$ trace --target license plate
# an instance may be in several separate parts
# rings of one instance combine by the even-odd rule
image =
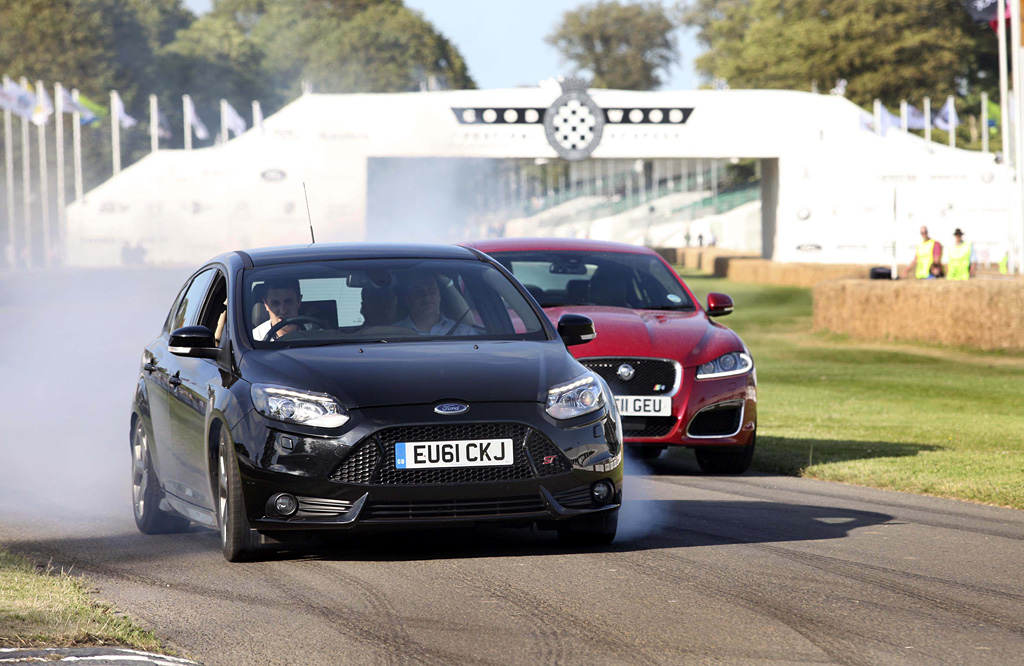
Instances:
[[[615,400],[617,408],[621,416],[671,416],[671,397],[665,396],[616,396]]]
[[[418,442],[399,442],[395,444],[395,465],[397,469],[408,469],[513,465],[513,439],[488,439],[487,440]]]

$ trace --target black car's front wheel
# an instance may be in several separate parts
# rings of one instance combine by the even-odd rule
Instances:
[[[160,485],[152,465],[152,459],[150,455],[148,437],[141,417],[136,419],[131,436],[132,466],[132,492],[134,516],[138,529],[145,534],[157,534],[181,532],[189,527],[190,521],[160,508],[161,493]]]
[[[218,449],[218,516],[223,556],[230,562],[246,561],[253,558],[259,550],[259,534],[249,526],[245,511],[241,488],[241,482],[237,459],[231,445],[226,429],[222,427],[219,432]]]
[[[618,509],[595,515],[581,517],[564,521],[558,525],[557,531],[559,539],[563,544],[575,546],[601,546],[611,544],[617,534]]]
[[[756,433],[751,437],[751,441],[748,445],[741,447],[715,448],[699,448],[695,449],[696,458],[701,471],[705,473],[735,475],[742,474],[747,471],[751,464],[755,447]]]

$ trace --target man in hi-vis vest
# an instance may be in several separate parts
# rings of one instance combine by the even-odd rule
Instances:
[[[963,241],[963,232],[958,228],[954,231],[955,243],[949,250],[947,279],[954,280],[966,280],[975,276],[976,260],[973,243]]]
[[[920,229],[922,240],[917,247],[915,260],[907,267],[904,277],[910,277],[912,273],[917,279],[929,279],[932,265],[937,265],[941,266],[942,248],[941,244],[935,240],[930,238],[927,227],[923,225]]]

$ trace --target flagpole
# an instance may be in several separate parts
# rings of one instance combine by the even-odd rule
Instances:
[[[924,113],[924,122],[925,126],[924,130],[925,134],[925,140],[929,142],[931,141],[931,125],[932,121],[931,108],[931,101],[929,97],[925,97],[923,101]]]
[[[258,128],[261,133],[264,131],[263,126],[263,116],[260,102],[257,100],[253,100],[251,104],[252,105],[253,127]]]
[[[27,268],[32,262],[31,250],[32,246],[31,227],[31,180],[28,118],[21,117],[21,126],[22,168],[23,202],[23,230],[24,236],[23,247],[24,261]],[[22,76],[19,83],[24,90],[29,90],[28,80]]]
[[[227,119],[227,111],[226,107],[227,103],[226,99],[220,99],[220,124],[221,144],[225,146],[228,141],[228,131],[226,119]]]
[[[54,236],[56,252],[55,257],[62,257],[63,238],[66,225],[66,202],[64,148],[64,127],[63,123],[64,103],[64,91],[61,83],[55,83],[55,129],[56,163],[57,173],[56,177],[57,195],[57,227]]]
[[[192,150],[192,140],[191,127],[192,123],[191,104],[191,100],[190,95],[185,94],[182,96],[183,102],[184,132],[184,146],[185,150]]]
[[[40,201],[43,254],[43,266],[49,265],[50,261],[51,244],[49,222],[48,176],[47,169],[45,118],[43,122],[37,125],[37,131],[39,162],[38,169],[40,181]],[[37,108],[41,102],[44,94],[43,81],[37,80],[36,86]]]
[[[121,167],[120,134],[120,116],[117,103],[120,99],[116,90],[112,90],[110,94],[111,118],[112,140],[113,171],[113,175],[119,174]]]
[[[985,154],[989,152],[988,113],[988,96],[987,92],[981,92],[981,123],[983,131],[982,132],[982,150]]]
[[[900,110],[901,130],[904,134],[908,132],[908,104],[906,100],[901,100],[900,105]]]
[[[17,255],[16,248],[16,235],[15,231],[16,223],[14,188],[14,170],[12,136],[12,112],[8,109],[4,109],[4,137],[5,159],[6,192],[7,216],[8,224],[7,237],[8,241],[7,252],[7,264],[10,269],[15,268]],[[5,74],[3,78],[3,85],[8,85],[9,79]]]
[[[159,145],[159,139],[158,135],[159,125],[158,100],[155,94],[149,95],[150,115],[150,128],[151,152],[157,152]]]
[[[1012,201],[1013,170],[1010,149],[1009,88],[1006,36],[1006,0],[997,0],[997,31],[999,66],[1000,108],[1000,129],[1002,153],[1002,163],[1006,166],[1009,177],[1007,185],[1007,256],[1011,253],[1013,234],[1014,208]]]
[[[79,203],[80,208],[84,203],[81,149],[81,134],[80,130],[81,122],[81,114],[77,107],[76,107],[72,116],[73,122],[73,153],[74,177],[75,201]],[[78,89],[73,89],[71,94],[74,101],[78,103],[80,98]]]
[[[955,105],[953,95],[948,95],[946,103],[948,111],[946,115],[948,128],[948,143],[951,148],[955,148],[956,144],[956,127],[953,118],[955,114]]]
[[[1021,12],[1022,4],[1021,0],[1012,0],[1011,5],[1011,40],[1012,48],[1011,55],[1013,86],[1016,96],[1016,102],[1014,110],[1015,129],[1014,134],[1014,146],[1017,190],[1014,197],[1017,203],[1017,219],[1019,224],[1024,216],[1020,213],[1024,208],[1024,173],[1021,166],[1024,161],[1024,132],[1021,131],[1024,126],[1024,110],[1021,103],[1021,91],[1024,91],[1024,78],[1021,71]],[[1019,228],[1022,235],[1018,239],[1018,256],[1016,262],[1017,274],[1024,272],[1024,228]]]
[[[882,108],[881,100],[876,97],[873,101],[873,116],[874,128],[876,135],[881,136],[883,135],[881,106]]]

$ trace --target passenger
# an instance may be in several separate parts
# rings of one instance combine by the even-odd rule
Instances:
[[[470,326],[455,321],[445,316],[440,309],[440,292],[436,274],[427,272],[414,273],[401,285],[400,295],[409,312],[409,316],[394,325],[411,329],[422,335],[443,336],[471,336],[479,333]]]
[[[263,305],[269,315],[269,320],[255,327],[252,332],[254,340],[263,341],[270,329],[284,319],[298,316],[302,299],[298,280],[293,278],[268,279],[263,288]],[[298,325],[289,325],[283,327],[275,332],[275,339],[300,329]]]
[[[368,286],[362,288],[360,311],[364,319],[363,325],[367,327],[374,326],[393,326],[397,318],[397,299],[392,289],[385,287]]]

